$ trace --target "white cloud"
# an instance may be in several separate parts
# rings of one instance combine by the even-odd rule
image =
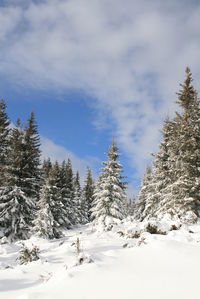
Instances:
[[[82,159],[69,150],[62,146],[54,143],[53,141],[45,137],[41,137],[41,145],[42,159],[46,159],[50,157],[53,162],[57,161],[56,160],[60,163],[64,160],[68,161],[66,160],[69,158],[72,162],[73,169],[74,173],[79,170],[80,177],[82,182],[82,184],[85,179],[87,168],[87,166],[91,168],[93,173],[93,177],[96,177],[96,171],[97,163],[99,163],[98,159],[94,157],[87,157],[84,159]]]
[[[124,1],[116,0],[48,0],[44,1],[27,1],[25,6],[13,1],[8,5],[0,8],[0,38],[1,42],[0,51],[0,71],[10,77],[19,84],[45,88],[53,87],[58,88],[78,88],[91,95],[96,99],[98,109],[109,115],[110,120],[114,126],[120,144],[131,160],[132,165],[140,174],[149,158],[151,152],[155,150],[159,139],[159,131],[163,119],[167,113],[174,110],[175,93],[178,87],[178,82],[183,81],[186,64],[191,66],[196,82],[200,79],[200,62],[199,58],[200,40],[200,28],[199,24],[200,12],[200,3],[196,1],[185,1],[137,0],[128,0]]]

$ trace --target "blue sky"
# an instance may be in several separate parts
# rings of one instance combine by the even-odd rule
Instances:
[[[6,99],[11,120],[15,122],[18,115],[24,120],[34,109],[42,138],[43,156],[50,156],[54,159],[62,160],[68,156],[72,158],[74,166],[83,176],[87,163],[96,171],[104,157],[104,153],[114,134],[116,138],[122,155],[121,159],[130,183],[130,190],[137,189],[146,164],[151,161],[151,153],[157,151],[163,119],[169,114],[173,115],[175,108],[176,92],[179,88],[179,82],[183,82],[185,66],[189,65],[193,73],[195,86],[199,89],[200,71],[199,51],[200,47],[200,1],[194,1],[128,0],[124,1],[116,0],[48,0],[41,1],[21,0],[0,1],[0,95]]]

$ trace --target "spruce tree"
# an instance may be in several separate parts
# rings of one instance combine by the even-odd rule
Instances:
[[[69,219],[71,224],[76,224],[77,222],[77,209],[76,205],[74,201],[74,177],[72,168],[72,164],[70,159],[68,159],[66,167],[66,190],[65,201],[67,202],[70,209],[69,212]]]
[[[43,161],[41,173],[42,179],[46,180],[49,176],[49,174],[52,168],[52,164],[50,158],[47,158],[49,159]]]
[[[77,170],[74,180],[74,204],[76,211],[76,224],[83,224],[84,222],[85,215],[84,214],[84,210],[82,208],[82,194],[81,190],[80,181],[79,173]]]
[[[61,202],[57,199],[55,194],[59,192],[54,193],[54,184],[52,184],[52,178],[47,178],[46,181],[41,190],[39,205],[39,211],[38,211],[36,219],[34,221],[34,226],[33,231],[37,236],[49,239],[60,238],[62,235],[60,222],[59,224],[58,220],[58,216],[62,211],[62,206]],[[52,177],[52,172],[51,175]]]
[[[7,186],[3,188],[0,193],[0,224],[3,228],[4,234],[12,239],[25,239],[29,237],[30,230],[33,213],[35,206],[32,200],[25,194],[23,190],[24,176],[23,168],[25,164],[24,145],[23,141],[24,133],[18,118],[16,127],[12,129],[10,140],[9,163],[9,175],[8,179]]]
[[[39,203],[40,209],[37,217],[34,223],[35,227],[34,228],[34,232],[39,236],[48,238],[52,239],[53,238],[60,238],[62,235],[62,228],[68,228],[69,224],[68,216],[66,212],[66,208],[63,203],[62,197],[61,178],[61,169],[57,161],[52,167],[50,171],[49,176],[46,181],[41,191],[40,199]]]
[[[193,215],[193,219],[199,216],[200,210],[200,192],[199,194],[200,186],[200,107],[197,92],[192,84],[192,75],[188,67],[186,70],[186,78],[183,85],[181,83],[181,88],[178,94],[178,103],[182,109],[182,113],[176,113],[176,123],[177,137],[175,145],[177,154],[175,167],[173,170],[176,177],[176,181],[173,186],[172,191],[172,201],[171,205],[175,213],[183,217],[187,217],[187,214]]]
[[[170,187],[175,181],[174,173],[173,173],[175,158],[174,154],[175,154],[174,148],[175,138],[175,123],[167,117],[164,123],[162,131],[162,140],[159,147],[159,152],[154,155],[153,168],[153,172],[147,188],[146,189],[146,199],[145,208],[142,215],[142,219],[147,218],[158,217],[163,215],[163,211],[166,211],[169,207],[170,199],[169,199],[172,195],[170,189]]]
[[[126,204],[127,200],[124,188],[121,179],[122,166],[118,161],[119,156],[118,149],[116,145],[114,138],[112,144],[109,148],[107,154],[108,158],[106,162],[103,162],[104,167],[101,171],[94,195],[94,205],[92,209],[92,217],[94,217],[95,222],[100,222],[107,226],[107,223],[116,219],[121,219],[125,216]]]
[[[0,102],[0,174],[1,172],[0,181],[0,189],[3,185],[4,187],[7,183],[8,175],[8,166],[9,162],[8,160],[9,148],[9,144],[10,122],[7,115],[6,110],[6,105],[3,99]]]
[[[160,145],[160,150],[155,156],[153,164],[153,169],[151,183],[151,190],[145,194],[146,198],[145,207],[143,214],[143,218],[147,218],[156,217],[161,218],[165,214],[169,214],[173,217],[178,217],[185,221],[195,221],[200,214],[200,197],[199,193],[200,187],[200,108],[197,93],[192,84],[192,75],[188,67],[186,70],[186,78],[178,94],[178,103],[181,109],[171,122],[168,118],[163,126],[163,140]]]
[[[62,227],[65,228],[69,228],[71,225],[72,224],[70,218],[71,220],[71,212],[72,208],[71,205],[71,201],[69,197],[69,193],[67,179],[67,170],[66,163],[67,162],[63,161],[60,167],[59,176],[59,182],[58,187],[60,188],[61,196],[61,200],[65,217],[65,221],[63,223]]]
[[[67,228],[70,222],[69,221],[68,214],[66,210],[66,208],[63,203],[63,199],[61,183],[60,168],[60,167],[57,161],[56,161],[52,168],[50,172],[48,181],[50,194],[49,194],[51,201],[51,207],[52,205],[51,211],[55,220],[61,227],[65,227]]]
[[[40,138],[38,132],[36,123],[34,113],[32,112],[29,119],[28,118],[28,123],[25,130],[24,141],[24,146],[26,163],[24,166],[24,191],[27,196],[31,198],[38,199],[39,199],[40,181],[40,167],[39,169],[40,163]]]
[[[135,211],[135,218],[138,220],[143,220],[145,217],[145,213],[144,211],[146,210],[147,206],[149,203],[149,199],[152,195],[152,191],[153,191],[151,187],[152,181],[152,174],[151,167],[149,166],[147,166],[144,174],[141,187],[139,193],[137,205]]]
[[[91,214],[92,214],[91,210],[93,206],[94,187],[94,183],[92,177],[91,169],[88,166],[87,171],[87,173],[85,183],[83,189],[82,196],[82,200],[84,204],[85,210],[86,208],[85,214],[86,212],[86,217],[87,221],[91,221],[92,219]]]

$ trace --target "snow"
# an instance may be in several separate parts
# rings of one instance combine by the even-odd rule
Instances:
[[[133,222],[129,219],[114,226],[111,231],[102,231],[91,225],[80,226],[65,232],[65,237],[58,240],[46,240],[33,237],[23,243],[30,248],[36,245],[40,248],[40,260],[32,262],[26,265],[20,265],[18,258],[20,246],[20,241],[10,244],[5,242],[5,238],[0,246],[0,299],[62,299],[66,298],[75,299],[95,299],[110,298],[119,299],[123,298],[128,299],[196,299],[200,298],[199,289],[200,247],[200,224],[188,226],[184,225],[178,230],[169,230],[170,225],[168,221],[159,224],[161,228],[167,230],[167,235],[157,234],[151,234],[145,231],[145,223],[139,224]],[[140,238],[128,238],[128,233],[137,229],[140,233]],[[77,237],[80,242],[80,253],[77,255]]]

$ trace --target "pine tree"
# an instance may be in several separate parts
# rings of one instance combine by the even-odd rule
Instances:
[[[91,169],[88,166],[87,171],[87,173],[85,183],[83,188],[82,197],[82,201],[86,210],[85,212],[87,221],[89,221],[93,220],[91,216],[92,213],[91,210],[93,206],[93,202],[94,188],[94,183],[92,177]]]
[[[20,120],[18,117],[16,127],[13,128],[11,132],[10,141],[9,163],[9,181],[8,185],[11,186],[16,186],[20,188],[23,192],[24,178],[24,165],[26,164],[24,152],[24,131],[21,124]]]
[[[142,215],[142,219],[146,218],[159,217],[159,214],[161,214],[161,218],[164,210],[168,210],[170,201],[169,199],[172,195],[169,187],[175,180],[173,172],[175,160],[174,154],[175,154],[174,150],[175,134],[175,123],[167,117],[164,123],[162,133],[162,141],[160,144],[158,153],[154,155],[153,168],[153,172],[149,178],[148,188],[146,188],[146,199],[145,208]]]
[[[177,156],[177,161],[174,169],[173,170],[176,177],[176,181],[172,188],[172,201],[171,206],[176,214],[178,214],[180,217],[185,215],[187,217],[188,211],[194,218],[199,216],[200,210],[200,196],[199,192],[200,186],[200,108],[197,93],[192,84],[192,75],[189,68],[186,68],[186,78],[183,85],[181,83],[181,89],[178,94],[178,103],[182,109],[182,113],[176,113],[176,122],[177,138],[174,147],[176,148]]]
[[[118,219],[122,219],[125,215],[126,200],[127,202],[125,191],[121,179],[122,166],[120,164],[117,160],[119,156],[117,147],[114,138],[112,144],[109,148],[107,154],[108,158],[106,162],[103,162],[104,167],[101,172],[96,188],[94,195],[94,206],[92,209],[92,217],[94,217],[95,221],[99,222],[99,221],[106,225],[107,221]]]
[[[70,159],[68,159],[66,167],[66,190],[65,201],[67,202],[70,209],[69,212],[69,218],[70,222],[72,225],[77,223],[77,209],[74,200],[74,177],[72,168],[72,164]]]
[[[50,172],[48,181],[49,187],[49,192],[50,192],[49,196],[52,202],[52,206],[51,211],[53,216],[55,220],[61,227],[65,227],[67,228],[69,224],[69,220],[67,212],[65,207],[63,203],[61,183],[60,168],[58,162],[56,161],[52,168]]]
[[[0,224],[3,229],[4,235],[12,240],[22,239],[26,239],[30,237],[30,227],[31,229],[30,223],[32,218],[31,217],[34,205],[30,198],[27,198],[21,188],[15,185],[16,186],[6,187],[0,192]]]
[[[60,238],[62,235],[62,228],[66,228],[70,225],[66,208],[63,203],[63,191],[61,186],[63,177],[62,176],[62,169],[59,165],[57,161],[52,167],[49,173],[49,177],[47,178],[45,183],[41,191],[41,198],[39,204],[40,208],[37,219],[34,222],[35,227],[34,228],[34,232],[39,236],[48,238],[52,239],[53,238]]]
[[[27,196],[31,198],[38,199],[39,199],[40,181],[40,168],[39,170],[40,162],[40,139],[35,121],[34,113],[32,112],[29,119],[28,118],[28,123],[26,129],[25,128],[24,143],[25,157],[26,163],[24,166],[24,191]]]
[[[69,228],[71,225],[71,212],[72,208],[71,205],[71,201],[69,197],[69,193],[67,181],[67,170],[66,163],[67,162],[63,161],[60,167],[59,176],[59,183],[58,185],[60,189],[61,195],[61,200],[63,207],[65,218],[65,220],[62,226],[64,228]]]
[[[84,210],[82,208],[82,194],[81,190],[80,181],[79,173],[77,170],[76,175],[74,181],[74,204],[76,208],[76,224],[83,224],[84,222],[85,215],[84,214]]]
[[[22,128],[18,119],[16,127],[12,129],[10,139],[9,164],[9,174],[8,179],[7,186],[1,189],[0,196],[0,224],[2,227],[5,235],[10,237],[12,239],[25,239],[29,237],[30,230],[32,217],[35,206],[31,199],[27,197],[23,190],[24,177],[23,168],[25,164],[24,147],[23,141],[24,133]]]
[[[155,159],[153,163],[153,169],[151,183],[151,189],[145,195],[147,199],[145,203],[145,209],[143,213],[143,218],[160,217],[167,213],[173,217],[177,216],[183,220],[195,221],[200,214],[200,196],[199,192],[200,186],[200,108],[197,93],[192,84],[192,75],[188,67],[186,70],[186,78],[183,85],[181,83],[181,89],[178,94],[178,103],[181,108],[181,112],[176,112],[175,118],[171,121],[167,119],[163,128],[163,140],[160,145],[160,151],[155,155]]]
[[[150,166],[147,166],[146,168],[142,182],[142,185],[140,189],[138,199],[137,206],[135,210],[135,218],[138,220],[143,220],[145,217],[146,216],[144,211],[146,210],[148,203],[150,197],[152,197],[152,190],[151,186],[152,182],[152,172]]]
[[[8,163],[9,145],[9,136],[10,130],[9,125],[10,127],[10,122],[7,115],[6,110],[6,105],[3,99],[0,102],[0,174],[1,172],[0,181],[0,187],[4,186],[7,184],[8,174]]]
[[[136,197],[134,195],[133,197],[128,199],[127,204],[127,206],[126,211],[127,209],[126,215],[129,216],[135,216],[137,207]]]
[[[49,159],[43,161],[41,173],[42,179],[45,180],[49,177],[49,174],[52,168],[52,164],[50,158],[47,158]]]
[[[52,187],[49,183],[49,179],[46,179],[46,183],[43,186],[40,197],[39,206],[40,208],[34,221],[34,226],[33,231],[37,236],[49,239],[60,238],[62,235],[60,224],[55,219],[53,214],[54,214],[56,210],[56,215],[57,217],[57,212],[60,207],[61,209],[61,205],[59,201],[57,202],[53,196]]]

